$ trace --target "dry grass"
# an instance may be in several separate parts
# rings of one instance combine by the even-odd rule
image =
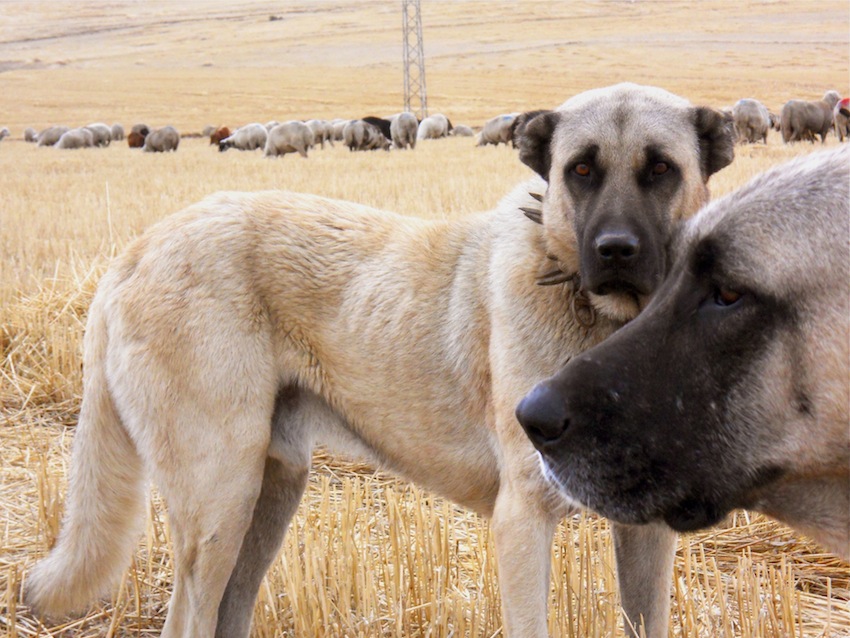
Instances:
[[[53,543],[61,514],[68,450],[80,406],[80,342],[88,303],[110,257],[150,223],[215,190],[283,188],[344,198],[413,215],[454,217],[493,206],[512,185],[529,174],[510,149],[476,149],[468,138],[437,141],[410,152],[351,154],[339,147],[314,152],[309,159],[264,160],[259,154],[217,153],[201,140],[184,140],[177,154],[153,157],[120,146],[71,153],[38,148],[11,138],[0,143],[0,622],[0,636],[159,635],[171,586],[171,556],[165,507],[154,493],[144,537],[115,599],[95,605],[83,620],[45,628],[30,616],[17,595],[27,568]],[[174,124],[186,132],[207,124],[314,116],[328,117],[399,111],[398,6],[356,2],[286,3],[254,1],[240,4],[206,0],[182,4],[154,2],[4,3],[0,44],[5,94],[3,117],[17,139],[23,127],[99,120]],[[626,79],[661,85],[697,101],[721,106],[752,95],[776,108],[789,97],[819,97],[827,87],[848,93],[850,7],[844,1],[727,3],[647,2],[544,3],[444,2],[424,1],[432,107],[473,125],[499,112],[558,103],[578,90]],[[449,503],[362,466],[318,455],[307,493],[280,554],[259,593],[254,636],[494,636],[500,632],[500,612],[492,544],[486,522]],[[850,634],[850,568],[805,539],[761,517],[740,513],[719,530],[686,537],[680,544],[671,596],[671,636],[844,638]],[[621,636],[611,545],[605,520],[584,515],[563,523],[554,542],[550,629],[553,636]],[[783,147],[773,133],[767,146],[739,147],[735,163],[711,180],[714,195],[726,193],[762,170],[811,146]]]

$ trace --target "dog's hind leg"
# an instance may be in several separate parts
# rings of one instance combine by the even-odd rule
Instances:
[[[634,526],[611,523],[617,567],[617,574],[624,617],[626,636],[639,636],[644,635],[648,638],[660,638],[667,636],[670,600],[670,586],[677,536],[675,532],[662,523],[656,523]]]
[[[166,470],[160,462],[158,482],[168,506],[174,553],[174,590],[162,636],[166,638],[212,637],[215,633],[219,606],[249,527],[262,486],[269,441],[271,408],[261,419],[261,408],[244,404],[241,409],[225,411],[215,419],[210,412],[188,424],[176,419],[180,431],[179,452],[174,454],[176,471]]]
[[[282,391],[277,398],[273,430],[273,437],[269,455],[266,459],[261,493],[254,509],[251,525],[243,541],[237,562],[231,575],[218,611],[217,638],[243,638],[248,636],[256,597],[263,578],[277,554],[290,521],[296,510],[307,481],[312,443],[306,431],[306,417],[309,411],[292,391]],[[304,409],[298,409],[299,402]]]
[[[231,575],[218,611],[218,622],[215,637],[220,638],[242,638],[248,636],[256,597],[263,578],[277,554],[289,523],[297,507],[306,484],[308,467],[297,470],[274,458],[267,457],[261,493],[255,508],[250,528],[245,536],[236,565]]]

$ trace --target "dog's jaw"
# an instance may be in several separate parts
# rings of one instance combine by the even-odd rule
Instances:
[[[587,292],[587,295],[593,307],[603,315],[615,321],[625,323],[635,318],[649,302],[649,297],[640,295],[628,294],[619,294],[599,295]]]
[[[566,503],[570,509],[584,509],[584,505],[575,499],[568,493],[556,474],[551,468],[542,454],[538,450],[537,455],[542,474],[544,478],[549,484],[555,488],[558,494]]]

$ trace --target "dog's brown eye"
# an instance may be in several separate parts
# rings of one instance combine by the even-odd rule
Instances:
[[[578,163],[573,169],[575,174],[581,177],[587,177],[590,175],[591,171],[590,167],[584,163]]]
[[[654,164],[652,170],[652,174],[657,176],[667,173],[669,169],[669,165],[665,162],[658,162]]]
[[[715,292],[715,304],[722,306],[730,306],[741,300],[742,294],[736,291],[719,286]]]

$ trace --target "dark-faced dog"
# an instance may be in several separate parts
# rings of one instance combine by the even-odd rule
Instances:
[[[641,524],[659,520],[682,532],[713,526],[736,507],[757,510],[796,527],[843,557],[850,556],[850,179],[850,147],[800,158],[771,170],[738,191],[710,205],[683,225],[673,245],[674,265],[645,312],[605,342],[570,361],[558,374],[537,385],[518,406],[517,416],[540,455],[547,475],[570,498],[620,523]]]

